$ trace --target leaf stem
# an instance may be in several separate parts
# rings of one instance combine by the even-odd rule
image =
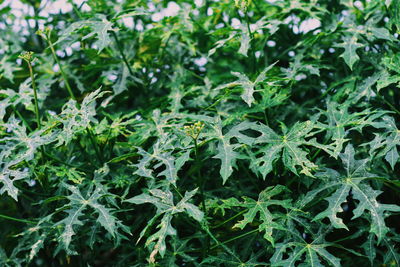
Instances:
[[[32,221],[21,219],[16,218],[1,214],[0,213],[0,218],[1,218],[14,221],[25,223],[31,224],[35,224],[37,223]]]
[[[78,16],[80,18],[82,18],[81,12],[79,10],[76,5],[74,1],[70,0],[68,0],[68,3],[71,4],[74,11]]]
[[[211,232],[208,226],[204,222],[202,225],[202,228],[211,238],[212,239],[218,244],[216,245],[215,245],[211,248],[217,248],[215,247],[221,246],[222,248],[236,259],[240,261],[240,260],[234,252],[225,245],[226,242],[227,244],[227,241],[223,242],[220,242]]]
[[[204,181],[201,181],[200,169],[199,167],[200,165],[198,147],[197,138],[193,138],[194,142],[195,152],[195,167],[197,170],[197,183],[199,187],[200,191],[202,206],[204,212],[205,214],[207,210],[205,202],[204,188]]]
[[[45,38],[49,45],[52,55],[54,59],[58,65],[66,87],[68,92],[70,96],[73,100],[76,100],[76,98],[73,92],[69,83],[66,75],[63,69],[63,67],[59,59],[56,54],[53,43],[52,43],[50,35],[50,33],[49,31]]]
[[[171,184],[173,188],[178,194],[181,199],[185,198],[184,197],[180,192],[177,187],[173,184],[171,182]]]
[[[66,166],[77,169],[78,170],[79,170],[84,172],[88,170],[86,170],[80,167],[76,166],[75,166],[64,161],[46,152],[45,151],[45,155],[49,158],[57,162],[65,165]]]
[[[252,230],[243,234],[239,235],[225,241],[221,242],[219,242],[219,244],[212,246],[211,249],[214,249],[227,243],[229,243],[233,241],[244,237],[250,235],[259,231],[258,229],[253,229],[255,230]]]
[[[121,43],[118,38],[117,34],[113,31],[111,31],[113,38],[114,38],[117,45],[117,47],[121,56],[123,60],[123,61],[128,69],[130,75],[134,76],[134,74],[132,70],[130,65],[129,64],[126,56],[123,50]]]
[[[43,33],[40,33],[47,41],[51,50],[52,54],[52,55],[54,59],[58,65],[63,79],[68,92],[71,98],[72,99],[76,101],[76,98],[73,92],[69,83],[66,75],[63,69],[63,67],[55,52],[53,43],[51,41],[51,33],[50,29],[46,29],[47,32]],[[97,142],[95,142],[95,138],[90,128],[87,128],[86,130],[88,134],[91,143],[95,151],[95,153],[100,162],[104,162],[102,155],[100,153],[99,148]]]
[[[250,39],[250,44],[252,63],[252,69],[254,74],[256,70],[257,61],[256,56],[254,49],[254,48],[251,44],[253,41],[254,43],[254,36],[251,30],[250,25],[250,19],[248,15],[247,8],[245,12],[245,16],[247,27],[247,29],[249,33]]]
[[[13,109],[15,113],[21,120],[27,129],[31,132],[32,132],[32,128],[30,127],[28,123],[22,115],[17,109],[15,106],[12,106]]]
[[[102,157],[98,147],[98,145],[95,139],[95,137],[90,129],[91,128],[87,128],[86,130],[88,134],[90,141],[95,151],[95,153],[97,157],[100,162],[103,162],[103,157]]]
[[[381,95],[374,89],[372,89],[376,95],[377,95],[379,99],[383,100],[384,103],[390,107],[390,109],[399,115],[400,115],[400,111],[392,104]]]
[[[37,89],[34,75],[32,66],[30,60],[29,60],[25,62],[27,62],[31,79],[33,91],[34,91],[34,106],[36,118],[37,128],[40,129],[41,129],[41,123],[39,111],[38,100],[37,93]]]
[[[247,210],[243,210],[239,212],[233,216],[224,221],[219,224],[215,226],[210,227],[213,229],[218,228],[223,225],[236,218],[246,212],[247,212]]]

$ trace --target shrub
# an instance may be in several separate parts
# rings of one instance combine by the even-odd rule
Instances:
[[[68,1],[67,10],[47,14],[49,1],[24,1],[26,12],[21,15],[13,7],[16,1],[2,3],[0,11],[0,208],[0,266],[341,266],[400,266],[399,236],[399,176],[400,54],[399,49],[400,1],[353,1],[349,0],[205,1]]]

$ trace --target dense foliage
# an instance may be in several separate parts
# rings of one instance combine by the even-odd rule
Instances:
[[[400,145],[400,41],[400,2],[396,0],[283,0],[270,1],[254,0],[186,1],[110,0],[69,1],[70,11],[46,14],[42,11],[50,1],[24,0],[28,12],[19,15],[5,2],[0,13],[0,266],[352,266],[400,266],[400,167],[398,150]]]

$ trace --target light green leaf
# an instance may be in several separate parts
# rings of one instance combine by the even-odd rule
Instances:
[[[254,200],[250,198],[244,197],[244,201],[238,205],[248,209],[248,211],[244,214],[244,218],[233,226],[233,228],[238,228],[243,229],[247,225],[253,222],[258,213],[258,217],[261,222],[262,223],[258,226],[259,232],[264,232],[264,238],[274,245],[273,229],[277,229],[284,230],[285,227],[276,222],[279,213],[274,212],[274,213],[269,210],[269,207],[272,206],[277,205],[287,209],[291,208],[290,200],[276,200],[270,199],[273,197],[285,191],[287,191],[286,187],[280,185],[268,187],[259,194],[258,200]]]
[[[251,129],[261,132],[261,136],[255,139],[255,144],[266,144],[261,146],[254,156],[256,160],[252,162],[252,169],[262,174],[263,178],[272,170],[273,163],[281,156],[284,164],[290,171],[298,175],[297,168],[295,167],[300,167],[300,173],[313,177],[311,171],[317,168],[317,165],[312,162],[307,158],[308,152],[301,147],[306,145],[317,147],[323,149],[327,152],[331,153],[331,146],[319,144],[313,139],[308,141],[304,138],[311,137],[314,133],[315,125],[310,120],[302,123],[297,123],[289,130],[283,127],[283,136],[277,134],[269,127],[261,123]]]
[[[10,62],[6,60],[10,59],[9,58],[8,56],[4,56],[0,61],[0,76],[1,78],[1,74],[7,79],[12,82],[13,82],[14,76],[13,72],[17,70],[16,66]]]
[[[308,193],[306,197],[309,200],[315,197],[317,193],[321,192],[326,189],[330,189],[335,188],[334,193],[329,197],[324,199],[330,203],[326,210],[318,214],[314,220],[318,220],[323,218],[328,217],[335,228],[343,228],[348,229],[341,219],[336,216],[342,211],[341,205],[346,202],[346,198],[351,190],[353,196],[358,202],[353,212],[354,215],[352,219],[354,219],[367,214],[371,221],[370,232],[375,234],[378,238],[378,244],[384,239],[389,229],[386,225],[385,221],[385,217],[389,215],[389,212],[400,212],[400,206],[388,204],[382,204],[377,201],[377,197],[383,192],[374,189],[366,182],[371,178],[377,175],[367,172],[367,167],[368,159],[358,160],[354,159],[355,152],[352,145],[348,145],[343,153],[339,155],[342,161],[345,171],[344,175],[341,175],[335,171],[327,169],[327,172],[315,175],[320,178],[330,179],[330,181],[324,180],[324,186]],[[368,209],[369,213],[364,212]]]
[[[375,249],[376,244],[376,240],[375,235],[371,234],[367,237],[367,239],[362,245],[363,250],[364,248],[365,253],[368,258],[370,262],[370,266],[373,266],[374,261],[376,257],[376,247]]]
[[[322,129],[326,131],[326,137],[332,140],[334,148],[333,155],[335,158],[342,151],[344,143],[349,140],[348,135],[351,131],[355,130],[361,132],[364,127],[371,126],[376,126],[377,120],[385,113],[376,111],[376,112],[367,109],[360,112],[349,112],[350,103],[346,102],[339,105],[335,102],[328,102],[326,111],[321,110],[320,114],[327,118],[325,123],[320,122],[321,120],[317,122],[317,127]]]
[[[55,45],[63,41],[68,38],[76,31],[88,26],[92,31],[81,39],[84,40],[94,36],[96,36],[97,39],[94,44],[96,45],[99,53],[112,42],[108,32],[114,30],[112,27],[113,23],[107,20],[105,16],[101,14],[97,14],[97,19],[80,21],[73,23],[61,33],[61,35],[56,43],[52,44]]]
[[[63,125],[63,129],[57,136],[58,141],[57,146],[64,144],[68,144],[76,135],[84,131],[89,127],[91,122],[96,124],[98,121],[95,116],[96,116],[96,100],[109,92],[103,91],[99,88],[88,95],[84,98],[80,106],[78,106],[75,100],[71,99],[65,104],[61,113],[56,119],[58,121]]]
[[[89,207],[93,209],[97,215],[97,222],[102,226],[114,237],[119,227],[126,231],[126,227],[119,222],[111,213],[115,209],[108,208],[98,202],[99,198],[106,194],[108,194],[101,185],[97,185],[87,198],[84,197],[76,186],[64,184],[64,185],[72,194],[66,197],[70,202],[62,208],[68,208],[65,212],[69,215],[54,225],[63,225],[63,231],[60,238],[65,248],[68,252],[72,252],[69,248],[71,242],[74,235],[76,235],[76,229],[80,226],[84,225],[84,222],[80,218]]]
[[[378,133],[372,141],[367,143],[370,147],[370,155],[380,157],[384,157],[386,161],[390,164],[391,168],[394,169],[397,163],[399,158],[399,154],[397,148],[400,144],[400,131],[397,127],[395,122],[393,118],[389,116],[384,116],[381,123],[379,125],[380,128],[383,128],[384,131],[382,133]]]
[[[274,67],[277,62],[275,62],[264,69],[257,77],[253,82],[244,74],[237,72],[232,72],[232,75],[236,76],[238,78],[236,81],[218,86],[215,90],[219,90],[232,87],[239,86],[243,88],[242,95],[241,93],[241,97],[250,108],[255,99],[254,98],[254,93],[257,85],[261,84],[267,80],[266,73]]]
[[[351,70],[353,70],[353,65],[359,60],[359,56],[357,54],[356,50],[359,48],[363,47],[363,44],[357,43],[357,38],[355,35],[351,37],[347,36],[343,37],[343,43],[338,44],[337,47],[341,47],[345,49],[345,51],[339,56],[342,57]]]
[[[16,201],[18,201],[18,194],[19,190],[17,188],[14,184],[16,181],[24,179],[30,176],[27,170],[11,170],[6,167],[0,173],[0,181],[2,185],[0,189],[0,195],[4,194],[6,191],[9,196],[10,196]]]
[[[165,168],[162,172],[158,173],[158,177],[163,176],[167,179],[167,181],[175,185],[178,177],[177,172],[178,170],[175,165],[175,158],[173,157],[171,152],[167,152],[171,147],[170,143],[162,145],[158,142],[153,145],[153,152],[149,153],[138,147],[138,154],[142,156],[142,157],[136,165],[137,169],[135,172],[137,175],[145,177],[153,178],[153,170],[147,167],[153,162],[157,162],[152,169],[156,169],[164,164]]]
[[[233,170],[236,166],[236,161],[240,154],[234,150],[244,144],[250,144],[255,139],[245,135],[240,132],[251,128],[254,124],[249,122],[243,122],[237,125],[230,129],[228,133],[224,134],[223,135],[221,122],[219,119],[216,124],[213,125],[214,132],[216,137],[219,141],[217,148],[218,153],[213,157],[221,160],[220,174],[223,180],[223,185],[233,172]],[[230,140],[235,137],[239,139],[240,143],[232,144]]]
[[[289,243],[281,243],[277,244],[275,252],[271,259],[272,266],[295,267],[297,263],[301,262],[303,265],[300,266],[327,266],[322,264],[319,257],[320,257],[330,265],[328,266],[341,267],[340,260],[334,256],[325,249],[331,244],[327,243],[311,243],[311,244],[295,242],[291,242]],[[292,248],[292,252],[289,254],[289,258],[283,260],[283,255],[288,248]],[[303,261],[303,256],[305,258]]]
[[[347,230],[348,230],[347,226],[344,224],[341,218],[337,217],[337,213],[339,213],[343,212],[343,210],[341,206],[346,200],[351,188],[351,186],[347,184],[346,184],[341,187],[333,194],[329,197],[324,199],[329,202],[329,204],[328,208],[314,217],[313,221],[319,220],[323,218],[328,217],[335,228],[343,228]]]

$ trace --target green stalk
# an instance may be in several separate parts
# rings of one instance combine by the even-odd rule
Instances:
[[[47,28],[44,33],[43,31],[38,32],[41,36],[45,38],[48,43],[52,53],[52,55],[54,59],[58,65],[60,69],[61,74],[68,92],[71,98],[71,99],[76,100],[76,98],[73,92],[69,83],[66,75],[63,69],[63,67],[55,52],[54,46],[52,42],[51,43],[51,38],[50,33],[51,35],[50,29]],[[100,162],[103,162],[103,159],[100,153],[100,151],[97,142],[95,142],[95,138],[93,134],[89,128],[88,127],[87,131],[90,140],[93,147],[95,151],[96,155]]]
[[[129,64],[120,42],[117,35],[114,31],[111,31],[113,37],[117,45],[117,47],[121,56],[123,60],[123,61],[128,69],[129,73],[133,76],[134,75],[132,70]]]
[[[267,110],[265,109],[263,113],[264,113],[264,119],[267,126],[269,126],[269,122],[267,114]]]
[[[250,18],[249,18],[247,10],[245,12],[246,23],[247,25],[247,29],[249,33],[250,37],[250,47],[252,60],[253,66],[252,68],[254,73],[256,70],[257,61],[253,45],[251,44],[254,40],[254,36],[250,28]]]
[[[37,89],[32,67],[31,62],[30,60],[26,60],[26,61],[28,65],[30,75],[32,83],[32,85],[34,93],[34,106],[36,118],[37,128],[41,129],[41,122],[40,117],[38,104]]]
[[[32,128],[30,127],[28,123],[22,115],[17,109],[15,106],[12,106],[13,109],[15,113],[21,120],[27,129],[31,132],[32,132]]]
[[[68,0],[68,3],[71,4],[74,11],[78,16],[80,18],[82,18],[81,12],[79,10],[76,5],[74,1],[70,0]]]
[[[55,52],[54,47],[50,39],[50,37],[49,35],[46,39],[49,44],[50,50],[51,48],[52,55],[54,59],[58,65],[62,76],[66,87],[68,92],[70,96],[73,100],[77,100],[76,99],[69,83],[67,78],[60,61],[59,60]]]
[[[70,96],[73,100],[76,100],[70,85],[68,81],[67,77],[64,71],[61,63],[57,56],[55,51],[54,46],[51,40],[51,29],[47,27],[45,30],[40,30],[36,32],[39,35],[46,40],[49,45],[53,58],[59,66],[60,72],[64,81],[65,85]]]
[[[87,128],[86,130],[88,134],[90,141],[95,151],[95,153],[99,161],[103,163],[104,161],[99,150],[98,145],[95,139],[95,137],[90,129],[91,128]]]
[[[195,166],[197,174],[196,173],[197,179],[197,183],[200,190],[200,195],[201,199],[202,207],[204,214],[207,214],[207,208],[205,203],[204,184],[204,178],[203,181],[201,180],[200,167],[199,155],[198,148],[197,139],[198,135],[197,134],[196,138],[193,138],[194,142],[195,152]],[[207,242],[203,245],[202,252],[203,258],[205,258],[206,254],[210,247],[210,240],[208,236],[205,241]]]
[[[0,218],[1,218],[14,221],[25,223],[31,224],[35,224],[37,223],[32,221],[21,219],[16,218],[5,215],[0,214]]]
[[[46,152],[45,155],[49,158],[59,163],[69,167],[74,168],[76,169],[84,172],[87,171],[87,170],[77,166],[75,166],[64,161],[59,159],[56,157]]]
[[[219,224],[215,226],[210,227],[214,229],[217,228],[218,228],[223,225],[243,214],[246,212],[247,212],[247,210],[243,210],[231,217]]]
[[[390,107],[390,109],[399,115],[400,115],[400,111],[392,104],[381,95],[376,91],[378,90],[372,89],[379,99],[381,99],[386,105]]]
[[[173,189],[177,192],[180,198],[183,199],[184,197],[180,192],[176,186],[172,184]]]
[[[203,224],[202,227],[203,229],[214,242],[217,243],[217,244],[210,248],[212,249],[220,246],[229,254],[239,261],[241,261],[240,260],[234,252],[225,245],[226,242],[227,244],[227,241],[223,242],[220,242],[211,232],[207,225]],[[228,240],[230,242],[234,240]],[[243,236],[242,234],[241,238]],[[236,239],[239,237],[235,238]],[[258,229],[257,230],[258,232]]]
[[[218,247],[219,246],[224,246],[224,244],[229,243],[233,241],[244,237],[250,235],[259,231],[258,229],[253,229],[255,230],[252,230],[243,234],[237,236],[227,240],[223,242],[219,242],[218,244],[211,247],[211,249],[214,249]]]
[[[34,92],[34,110],[36,118],[37,129],[41,130],[41,121],[40,116],[38,103],[37,90],[35,78],[34,76],[32,64],[31,64],[34,59],[33,58],[33,52],[25,52],[18,56],[20,58],[26,61],[27,64],[29,69],[29,73],[31,80],[32,87]],[[40,150],[42,154],[42,163],[44,163],[44,158],[43,160],[44,154],[44,147],[40,145]],[[19,117],[23,118],[22,115],[18,112],[16,112]],[[23,122],[27,124],[27,123],[24,119]]]
[[[195,154],[195,167],[197,170],[197,183],[199,187],[200,191],[202,206],[204,212],[205,214],[207,210],[205,202],[204,185],[204,181],[201,181],[200,167],[199,154],[198,149],[197,138],[195,139],[194,137]]]

